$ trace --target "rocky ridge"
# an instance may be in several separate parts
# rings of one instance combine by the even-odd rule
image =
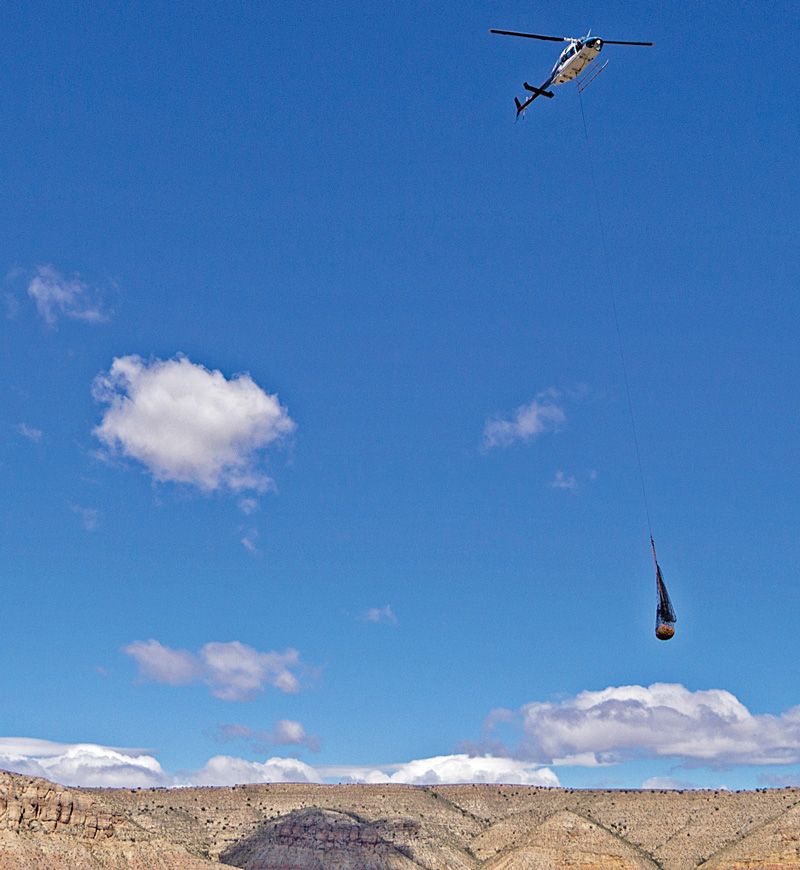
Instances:
[[[257,870],[275,867],[296,870],[440,870],[539,870],[545,868],[635,870],[703,868],[707,870],[800,870],[800,789],[782,789],[735,793],[722,791],[585,791],[517,786],[466,785],[446,786],[265,784],[220,788],[146,789],[70,789],[40,779],[0,772],[0,869],[5,870],[73,868],[175,868],[181,870],[228,866]]]

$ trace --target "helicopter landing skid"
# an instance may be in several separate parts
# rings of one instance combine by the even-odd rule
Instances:
[[[594,71],[588,78],[577,84],[577,89],[579,93],[582,93],[606,68],[609,62],[607,59],[604,64]]]

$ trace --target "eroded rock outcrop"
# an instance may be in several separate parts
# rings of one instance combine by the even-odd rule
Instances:
[[[202,870],[219,865],[166,840],[148,835],[121,812],[105,805],[100,795],[85,790],[65,788],[42,779],[19,776],[0,771],[0,870],[95,870],[99,868],[118,868],[126,870]]]
[[[126,824],[123,816],[109,811],[90,795],[74,792],[64,787],[36,778],[24,778],[0,771],[0,829],[16,832],[66,832],[91,839],[113,837],[116,826]]]
[[[411,858],[411,850],[404,841],[418,833],[419,825],[411,820],[396,822],[369,822],[352,815],[314,808],[294,811],[264,825],[254,833],[219,855],[222,862],[247,870],[269,870],[281,867],[309,870],[409,870],[418,866]]]

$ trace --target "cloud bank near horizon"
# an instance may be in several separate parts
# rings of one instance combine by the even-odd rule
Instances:
[[[169,778],[154,756],[146,750],[118,748],[89,743],[69,744],[32,738],[0,737],[0,769],[43,778],[65,785],[91,787],[151,787],[165,785]]]
[[[0,738],[0,769],[45,778],[67,786],[112,787],[230,786],[235,784],[292,782],[309,783],[329,782],[426,784],[461,783],[499,783],[526,784],[547,787],[559,785],[558,777],[549,769],[510,759],[460,754],[413,760],[406,763],[370,767],[348,766],[312,766],[299,759],[274,756],[261,762],[228,755],[213,756],[198,770],[167,773],[153,755],[145,750],[106,747],[98,744],[70,744],[27,738]]]
[[[731,693],[723,689],[691,690],[680,684],[655,683],[649,686],[636,685],[609,687],[599,691],[583,691],[571,698],[555,702],[533,702],[523,705],[518,711],[498,710],[492,712],[486,723],[487,733],[493,732],[498,722],[510,723],[521,731],[520,743],[508,754],[542,764],[588,766],[618,764],[635,758],[674,759],[683,766],[718,768],[736,765],[784,765],[800,763],[800,705],[778,715],[754,714]]]
[[[655,683],[649,686],[614,686],[598,691],[585,691],[557,702],[532,702],[515,711],[498,708],[490,713],[485,724],[486,740],[472,751],[417,759],[399,763],[370,765],[313,765],[297,758],[273,756],[259,762],[228,754],[214,755],[196,770],[166,772],[151,751],[106,746],[90,743],[69,744],[28,738],[0,738],[0,768],[78,786],[136,787],[194,785],[227,785],[263,782],[337,782],[387,784],[501,783],[556,787],[562,783],[552,768],[598,768],[646,759],[674,761],[677,768],[702,767],[713,770],[738,766],[783,767],[800,764],[800,705],[777,715],[752,713],[731,693],[721,689],[691,690],[680,684]],[[318,738],[309,736],[300,722],[280,719],[271,731],[257,732],[243,725],[220,726],[222,738],[249,740],[256,751],[267,742],[315,749]],[[176,657],[156,658],[160,681],[176,684],[197,679],[196,667],[202,658],[179,650],[168,650]],[[682,777],[653,773],[640,782],[643,788],[692,788]],[[489,737],[506,728],[517,729],[522,735],[513,750]],[[795,773],[785,776],[762,775],[756,782],[796,782]]]

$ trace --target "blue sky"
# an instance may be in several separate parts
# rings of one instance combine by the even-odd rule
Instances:
[[[774,52],[800,35],[792,4],[565,4],[539,9],[513,1],[435,9],[429,4],[301,4],[145,4],[129,8],[37,3],[9,10],[3,30],[2,391],[0,547],[6,592],[0,737],[4,765],[80,782],[235,781],[244,778],[497,778],[580,786],[677,782],[748,787],[800,778],[800,701],[795,668],[798,436],[796,71],[774,68]],[[567,84],[515,125],[513,101],[525,79],[544,80],[559,49],[553,44],[488,36],[490,27],[656,41],[655,49],[605,47],[610,66],[583,96],[659,558],[680,619],[673,642],[655,641],[653,572],[577,93]]]

